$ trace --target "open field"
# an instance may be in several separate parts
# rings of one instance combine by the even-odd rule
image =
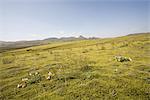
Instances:
[[[87,40],[83,40],[63,42],[57,42],[45,45],[32,47],[21,49],[10,50],[5,52],[0,53],[0,100],[150,100],[150,34],[148,33],[138,34],[114,38],[100,39]],[[30,82],[28,82],[26,88],[17,88],[18,83],[22,81],[20,80],[25,77],[30,78]],[[115,56],[121,56],[130,57],[133,61],[121,62],[116,61]],[[39,77],[30,77],[29,74],[31,72],[39,72]],[[50,80],[46,79],[48,72],[54,73]]]

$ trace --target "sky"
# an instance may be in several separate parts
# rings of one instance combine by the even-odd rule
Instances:
[[[99,37],[103,38],[108,37],[114,37],[126,35],[132,33],[150,32],[150,0],[0,0],[0,41],[9,41],[30,40],[34,40],[47,38],[54,37],[65,37],[76,36],[82,35],[86,37]]]

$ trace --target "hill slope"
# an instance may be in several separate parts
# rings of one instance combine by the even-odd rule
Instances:
[[[4,52],[10,50],[18,49],[30,47],[35,46],[44,45],[53,43],[58,42],[64,42],[73,41],[82,40],[91,39],[91,38],[86,38],[82,36],[78,36],[80,37],[69,37],[55,38],[49,38],[42,40],[38,40],[26,41],[22,41],[10,42],[0,41],[0,52]],[[92,38],[92,40],[93,39],[95,38]]]
[[[11,50],[6,52],[0,53],[0,92],[1,90],[0,99],[3,100],[60,100],[104,100],[102,99],[111,100],[109,99],[117,100],[115,99],[124,100],[130,99],[135,100],[150,100],[150,63],[150,34],[139,34],[137,35],[131,35],[122,37],[105,39],[83,40],[68,42],[63,42],[33,47],[22,49]],[[17,88],[17,84],[20,83],[22,78],[29,78],[30,80],[25,88]],[[118,62],[113,56],[120,56],[129,57],[133,60],[132,61],[122,62]],[[48,72],[51,72],[53,75],[50,80],[47,80]],[[28,74],[34,72],[40,72],[37,76],[31,76]]]

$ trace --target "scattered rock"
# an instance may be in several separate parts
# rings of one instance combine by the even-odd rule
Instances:
[[[39,73],[40,72],[35,72],[35,75],[38,75]]]
[[[47,75],[46,79],[49,80],[53,77],[51,76],[54,76],[54,74],[50,72],[48,72],[48,77]]]
[[[115,69],[115,72],[119,71],[117,70],[119,69]]]
[[[17,87],[18,88],[24,88],[28,85],[27,84],[26,82],[22,82],[18,84]]]
[[[129,57],[119,56],[115,56],[115,58],[118,62],[122,62],[131,61],[133,60]]]
[[[51,78],[51,76],[49,76],[45,79],[50,80]]]
[[[32,73],[29,73],[30,76],[32,76]]]
[[[39,74],[40,73],[36,71],[34,72],[30,72],[29,74],[30,76],[34,76]]]
[[[22,78],[22,81],[26,82],[27,81],[30,79],[26,78]]]
[[[25,83],[23,85],[22,83],[22,88],[24,88],[28,85]]]
[[[52,76],[52,73],[50,72],[47,73],[49,74],[47,75]]]
[[[21,88],[22,86],[22,84],[18,84],[17,87],[17,88]]]
[[[117,95],[117,91],[115,90],[112,91],[112,96],[116,96]]]

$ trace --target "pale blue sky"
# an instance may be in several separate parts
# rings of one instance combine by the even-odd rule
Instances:
[[[150,0],[0,0],[0,40],[7,41],[25,40],[29,40],[42,39],[52,37],[60,37],[77,36],[82,35],[88,37],[92,36],[103,37],[109,37],[120,36],[125,35],[131,33],[150,32]]]

